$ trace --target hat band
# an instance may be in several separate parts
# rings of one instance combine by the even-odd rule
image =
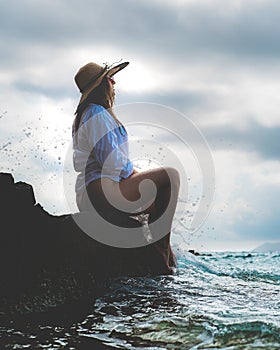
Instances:
[[[107,69],[107,66],[105,66],[100,73],[99,73],[90,79],[86,85],[82,88],[80,88],[80,92],[83,94],[94,82],[104,74]]]

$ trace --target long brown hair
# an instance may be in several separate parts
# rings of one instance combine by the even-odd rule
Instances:
[[[118,119],[114,113],[113,109],[114,101],[114,96],[111,89],[108,81],[106,77],[104,77],[104,78],[100,84],[93,90],[91,92],[85,100],[78,106],[76,111],[75,114],[75,118],[73,126],[74,126],[74,131],[75,135],[78,130],[80,123],[82,115],[86,108],[92,103],[100,105],[107,109],[108,111],[117,122],[119,125],[123,125],[122,124]]]

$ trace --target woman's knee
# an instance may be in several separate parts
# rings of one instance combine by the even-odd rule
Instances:
[[[170,181],[172,185],[177,187],[178,189],[180,186],[180,175],[176,168],[170,167],[166,167],[164,168],[168,175]]]

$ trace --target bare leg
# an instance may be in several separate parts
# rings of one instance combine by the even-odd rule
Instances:
[[[141,183],[145,180],[151,180],[156,187],[156,197],[154,198],[149,193],[149,188],[143,189],[142,194],[146,201],[144,204],[149,206],[145,211],[146,213],[150,213],[150,222],[156,221],[165,211],[168,206],[168,211],[165,213],[167,226],[170,230],[177,203],[180,183],[179,174],[174,168],[159,168],[137,173],[132,175],[126,179],[122,179],[119,184],[109,179],[103,178],[101,186],[101,180],[97,180],[89,184],[87,189],[91,200],[98,204],[101,202],[101,206],[107,201],[103,191],[104,185],[108,194],[109,193],[111,198],[115,198],[115,203],[121,202],[122,198],[118,198],[122,196],[128,201],[133,202],[138,201],[141,196],[139,189]],[[115,209],[120,210],[116,204]]]
[[[164,227],[159,228],[160,231],[165,230],[166,232],[170,232],[173,219],[178,199],[180,181],[178,172],[172,168],[158,168],[151,170],[134,174],[127,179],[123,179],[120,183],[120,189],[125,198],[131,201],[139,200],[140,195],[139,186],[142,181],[148,179],[152,181],[156,187],[157,191],[156,197],[151,206],[145,210],[146,213],[150,213],[150,223],[157,221],[165,212],[163,223]],[[168,210],[166,210],[168,206]]]
[[[178,172],[172,168],[159,168],[135,174],[128,178],[121,181],[120,183],[120,187],[123,194],[128,200],[137,200],[139,197],[139,184],[145,179],[151,179],[157,188],[157,194],[155,200],[149,208],[145,210],[146,213],[150,213],[150,223],[154,222],[164,214],[165,219],[162,224],[155,228],[156,232],[155,231],[156,236],[162,235],[162,231],[168,233],[163,237],[154,245],[159,254],[162,256],[165,263],[168,267],[176,266],[176,260],[174,255],[170,246],[170,233],[173,219],[178,199],[180,180]],[[168,210],[166,210],[168,206]]]
[[[139,200],[140,196],[139,186],[143,180],[151,180],[156,187],[157,193],[155,198],[149,197],[148,189],[144,195],[147,200],[146,204],[151,203],[144,212],[150,214],[150,224],[154,223],[152,234],[158,240],[154,245],[155,248],[162,257],[167,266],[175,266],[175,259],[170,246],[170,233],[173,219],[178,199],[180,181],[178,172],[172,168],[158,168],[134,174],[128,178],[121,180],[119,184],[109,179],[105,179],[104,183],[112,196],[119,196],[120,194],[116,186],[119,186],[122,195],[129,201],[133,202]],[[88,185],[88,194],[100,209],[115,216],[113,220],[118,220],[122,222],[129,222],[130,226],[132,219],[128,219],[130,214],[124,212],[112,207],[110,203],[106,199],[103,193],[100,179]],[[164,213],[163,220],[158,224],[159,219]]]

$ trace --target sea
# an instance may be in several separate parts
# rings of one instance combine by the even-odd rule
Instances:
[[[104,281],[104,293],[89,301],[83,317],[75,317],[75,313],[65,322],[48,322],[44,317],[44,313],[35,321],[27,318],[19,323],[10,321],[2,323],[0,329],[0,349],[67,349],[71,350],[106,349],[191,349],[219,349],[238,350],[265,349],[269,350],[280,349],[280,252],[261,253],[247,252],[214,252],[197,255],[187,252],[177,254],[178,266],[173,276],[141,277],[135,278],[121,277]]]

